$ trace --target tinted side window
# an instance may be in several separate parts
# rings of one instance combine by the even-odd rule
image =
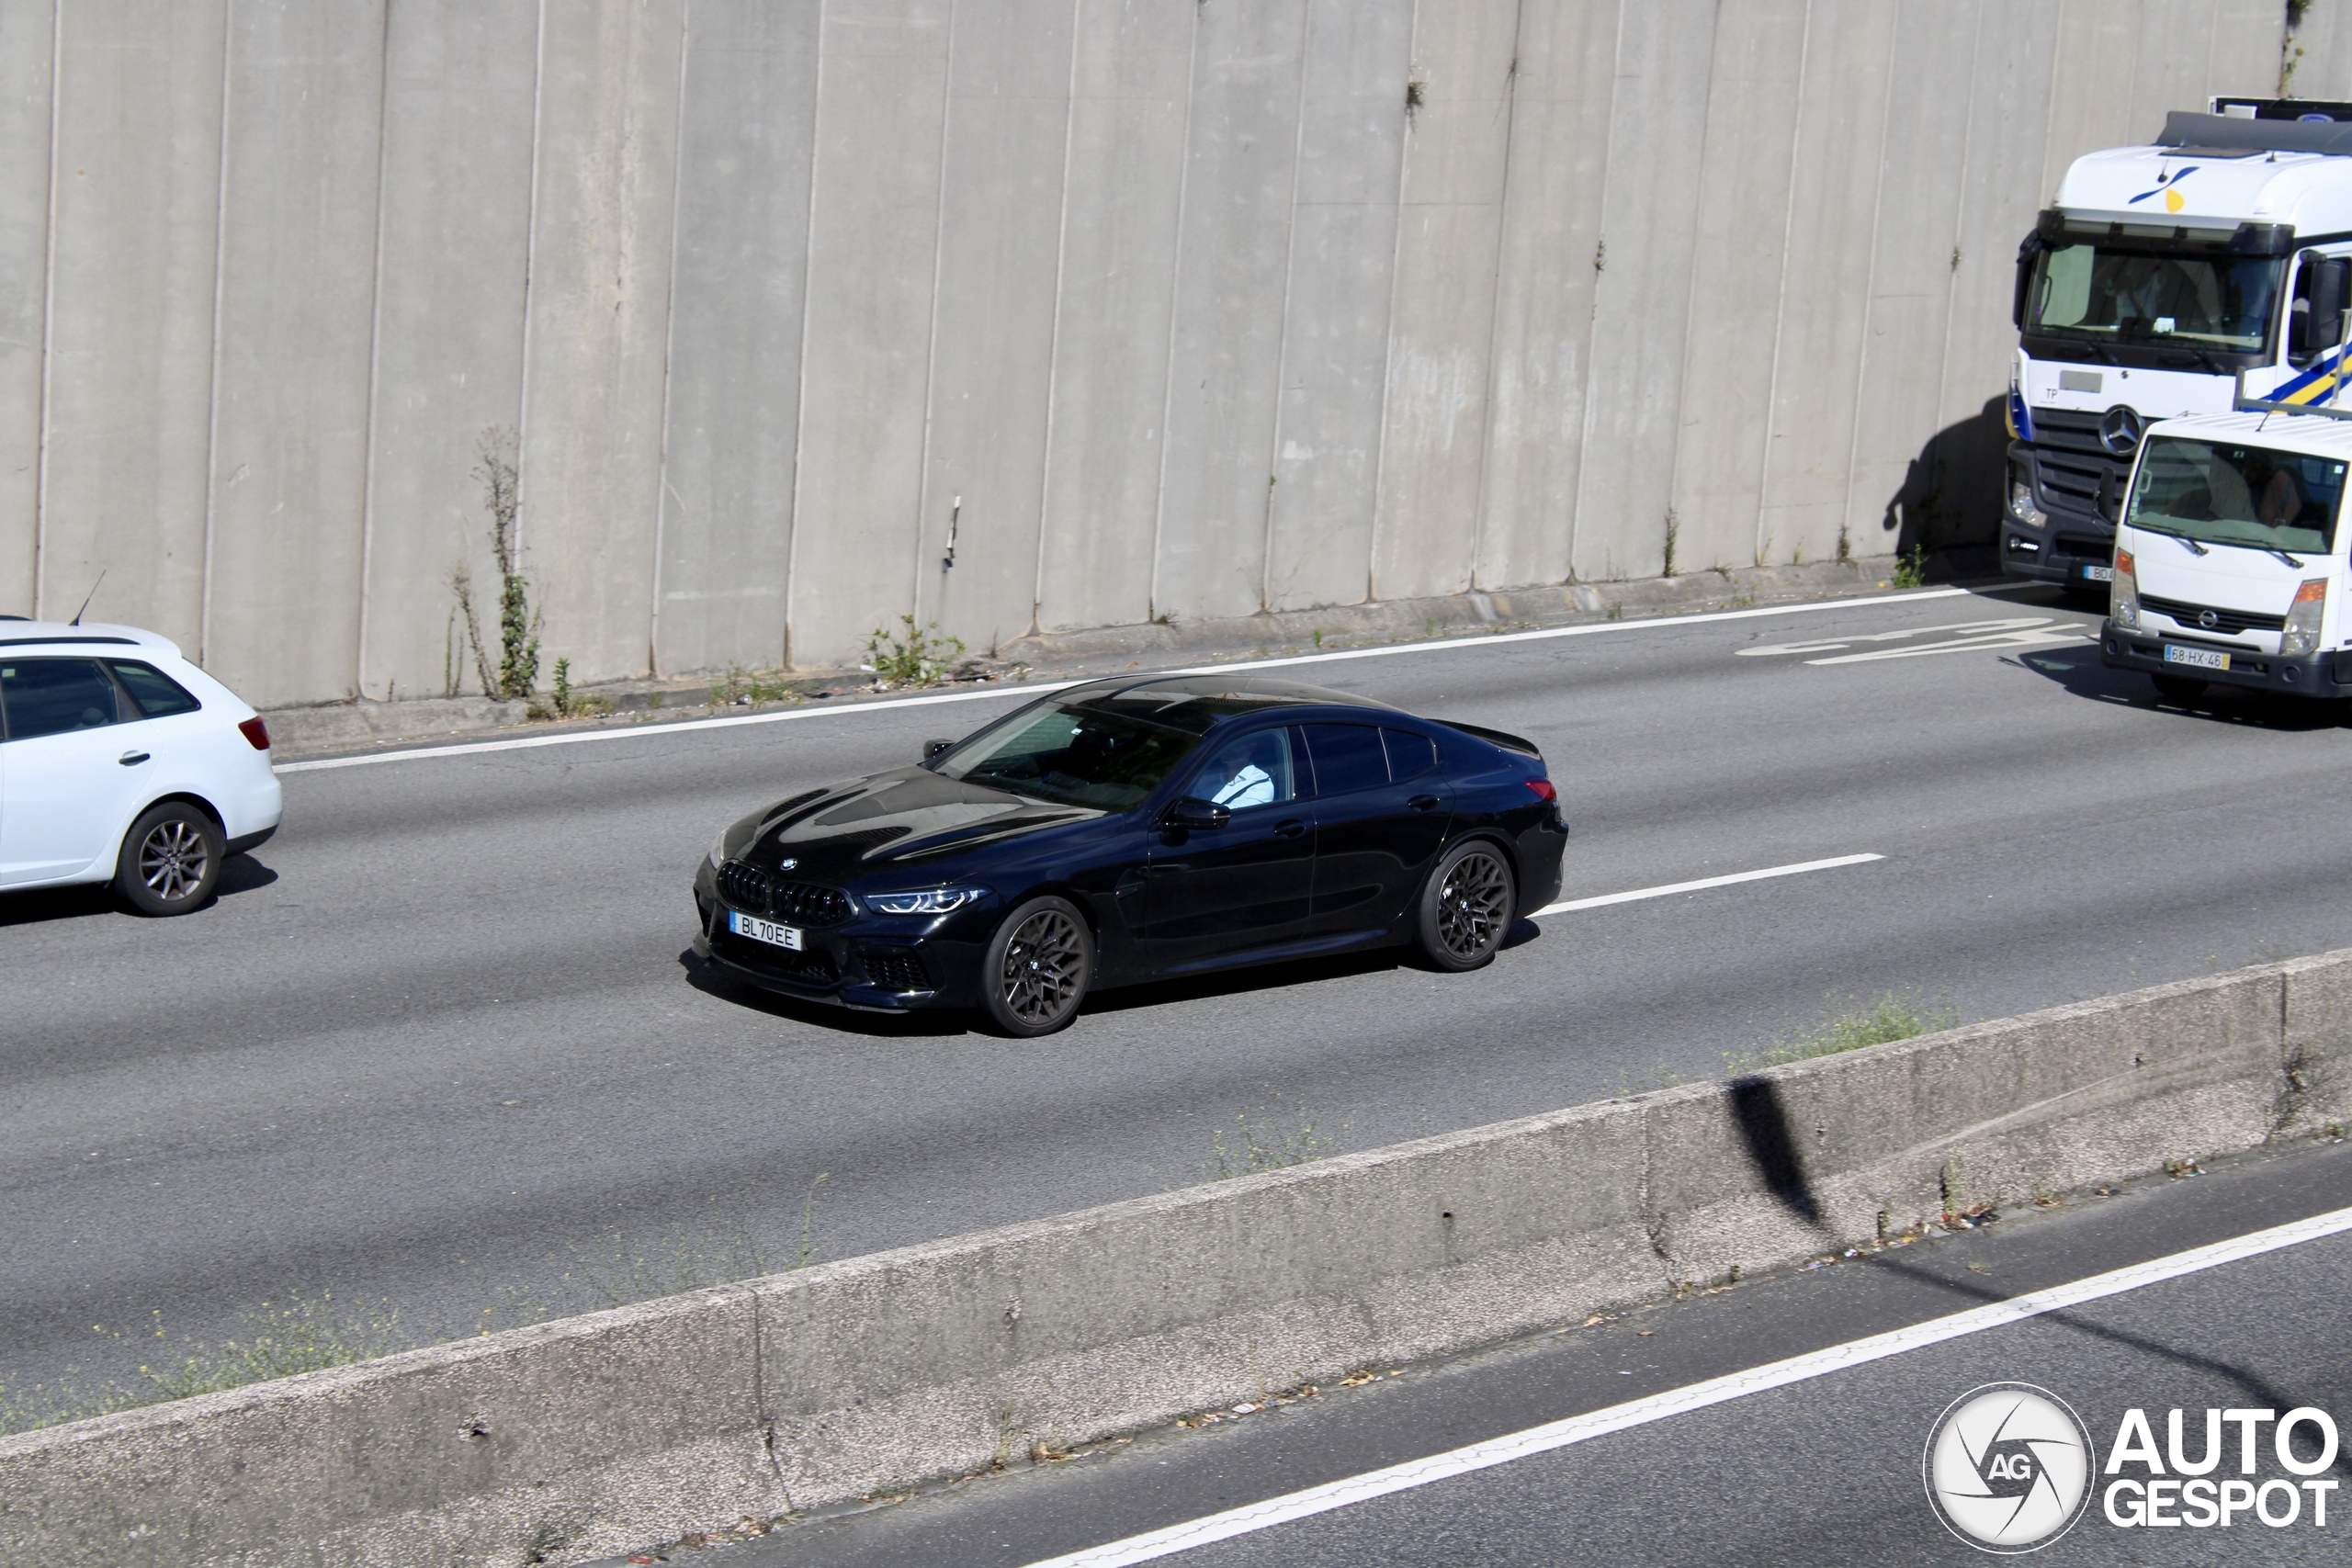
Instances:
[[[198,710],[199,701],[175,682],[149,665],[136,661],[116,660],[108,662],[146,717],[153,718]]]
[[[1379,729],[1364,725],[1325,724],[1304,727],[1313,761],[1317,793],[1327,795],[1387,783],[1389,774]]]
[[[1401,782],[1432,770],[1438,763],[1434,742],[1425,736],[1391,728],[1383,728],[1381,733],[1385,744],[1391,780]]]
[[[116,684],[95,660],[74,659],[30,659],[0,665],[0,705],[6,707],[7,739],[15,740],[117,723],[120,716]]]
[[[1240,737],[1218,748],[1193,781],[1188,793],[1238,811],[1292,801],[1296,797],[1289,730],[1278,728]]]

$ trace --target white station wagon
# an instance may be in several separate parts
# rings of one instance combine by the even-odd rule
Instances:
[[[0,892],[110,882],[128,907],[150,916],[186,913],[210,899],[227,857],[259,846],[282,819],[282,792],[271,766],[267,729],[254,710],[155,634],[126,626],[40,623],[0,616]]]

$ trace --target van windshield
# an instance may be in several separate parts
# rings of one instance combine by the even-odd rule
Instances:
[[[2108,243],[2083,243],[2045,250],[2036,258],[2023,324],[2025,333],[2112,344],[2171,344],[2224,352],[2259,352],[2267,347],[2282,262],[2276,257],[2120,250]]]
[[[2126,520],[2132,528],[2199,541],[2256,549],[2322,554],[2330,552],[2346,472],[2346,462],[2255,446],[2163,436],[2150,439],[2144,447]]]

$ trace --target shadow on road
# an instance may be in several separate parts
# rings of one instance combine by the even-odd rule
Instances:
[[[30,891],[0,898],[0,929],[98,915],[126,913],[107,885],[80,885],[71,886]],[[213,898],[203,907],[179,918],[198,918],[220,898],[232,897],[274,884],[279,874],[247,853],[230,857],[224,864]]]
[[[2148,677],[2137,671],[2104,669],[2096,643],[2080,648],[2035,650],[2005,660],[2056,682],[2073,695],[2119,705],[2145,707],[2209,722],[2256,727],[2292,733],[2342,728],[2346,716],[2342,706],[2335,702],[2290,697],[2212,684],[2186,704],[2158,695]]]

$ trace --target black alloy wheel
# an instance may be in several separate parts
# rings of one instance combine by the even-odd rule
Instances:
[[[114,887],[126,903],[138,913],[156,917],[184,914],[206,904],[217,887],[226,847],[221,829],[207,813],[187,802],[164,802],[143,813],[127,833],[119,855]]]
[[[989,1021],[1008,1035],[1025,1038],[1043,1035],[1065,1027],[1076,1015],[1085,997],[1091,976],[1093,943],[1082,914],[1065,899],[1048,896],[1028,900],[1009,914],[989,943],[984,965],[982,1004]]]
[[[2150,677],[2160,698],[2182,705],[2191,703],[2204,692],[2208,683],[2201,680],[2185,677],[2157,675]]]
[[[1485,840],[1472,840],[1457,845],[1440,859],[1422,893],[1417,935],[1419,951],[1435,966],[1452,972],[1465,972],[1487,964],[1499,949],[1515,915],[1516,895],[1512,874],[1498,848]]]

